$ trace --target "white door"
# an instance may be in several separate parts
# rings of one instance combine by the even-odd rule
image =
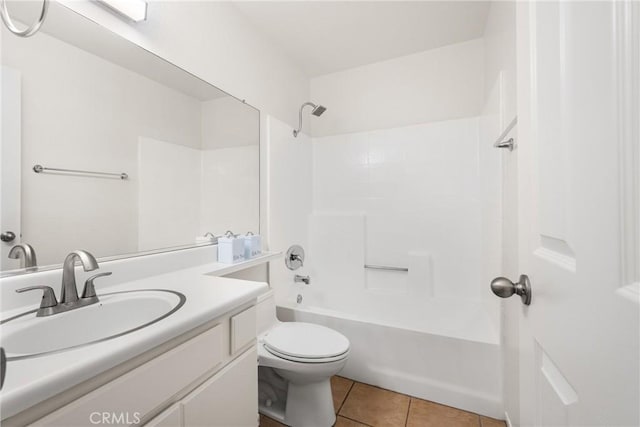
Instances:
[[[517,16],[518,46],[518,103],[519,261],[521,272],[530,276],[533,294],[531,306],[519,306],[520,396],[520,426],[640,426],[640,350],[639,278],[640,264],[640,219],[638,205],[640,201],[639,98],[640,15],[638,2],[562,2],[518,3]],[[520,305],[520,299],[515,297],[507,303]]]
[[[6,236],[9,232],[15,234],[15,239],[10,241],[0,241],[0,272],[21,267],[20,260],[8,259],[8,253],[11,247],[20,242],[20,218],[21,188],[20,184],[21,170],[21,78],[19,72],[3,66],[0,70],[1,85],[0,90],[0,176],[0,232]]]

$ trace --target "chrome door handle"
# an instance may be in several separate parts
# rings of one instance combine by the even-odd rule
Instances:
[[[3,242],[12,242],[16,237],[15,233],[14,233],[11,231],[5,231],[7,232],[2,232],[0,235],[0,240]]]
[[[518,282],[514,283],[506,277],[498,277],[491,281],[491,289],[496,296],[503,298],[508,298],[515,294],[520,295],[523,305],[530,305],[532,296],[531,285],[527,275],[521,275]]]

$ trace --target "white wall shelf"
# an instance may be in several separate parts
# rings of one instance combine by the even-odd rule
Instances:
[[[281,258],[284,254],[281,252],[264,252],[259,256],[249,260],[233,264],[215,263],[211,265],[210,270],[206,275],[215,276],[222,276],[230,274],[266,263]]]

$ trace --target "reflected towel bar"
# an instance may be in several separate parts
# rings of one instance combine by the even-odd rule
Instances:
[[[104,176],[117,177],[123,180],[129,179],[128,173],[112,173],[92,171],[78,170],[57,168],[53,168],[43,167],[42,165],[36,164],[33,168],[34,173],[40,173],[48,171],[61,172],[65,173],[82,174],[97,175]]]
[[[365,264],[364,267],[366,269],[382,270],[395,271],[404,272],[408,272],[409,270],[408,268],[398,267],[383,266],[375,265],[369,265]]]

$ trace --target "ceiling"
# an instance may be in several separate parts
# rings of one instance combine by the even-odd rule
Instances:
[[[233,4],[248,20],[278,46],[311,77],[330,73],[482,37],[489,8],[489,2],[481,1],[448,1],[237,1]]]

